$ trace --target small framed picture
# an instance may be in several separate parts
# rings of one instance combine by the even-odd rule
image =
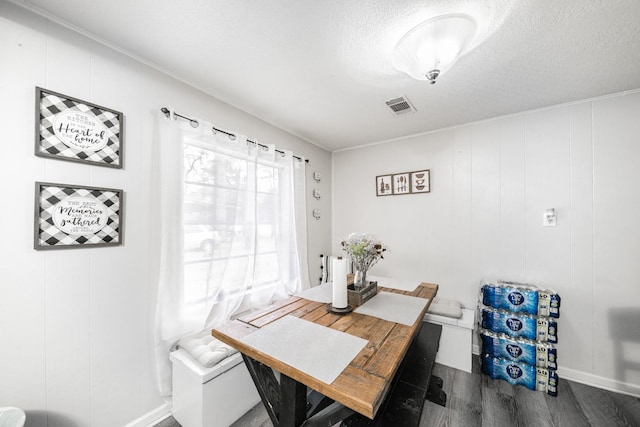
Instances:
[[[411,193],[426,193],[430,192],[430,170],[422,170],[420,171],[411,172]]]
[[[92,164],[92,165],[116,168],[122,168],[123,158],[123,113],[42,88],[36,86],[35,155],[41,157]]]
[[[393,194],[392,183],[392,177],[393,176],[389,175],[376,176],[376,196],[387,196]]]
[[[118,189],[101,188],[41,182],[35,182],[34,249],[41,250],[115,246],[122,244],[123,196],[123,191]]]
[[[410,173],[401,173],[392,175],[393,190],[393,194],[408,194],[411,192]]]

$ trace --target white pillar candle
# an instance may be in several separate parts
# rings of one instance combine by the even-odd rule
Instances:
[[[346,259],[339,258],[333,259],[333,283],[332,304],[334,308],[345,308],[348,306],[347,287],[347,268]]]

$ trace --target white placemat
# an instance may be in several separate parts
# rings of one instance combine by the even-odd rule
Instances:
[[[328,303],[332,302],[332,290],[333,286],[331,282],[317,286],[311,288],[297,293],[296,296],[313,301],[324,303]]]
[[[355,336],[288,315],[240,339],[246,344],[260,351],[318,379],[327,384],[331,384],[365,346],[369,341]]]
[[[379,292],[378,294],[356,309],[354,312],[372,316],[382,319],[410,326],[412,326],[424,308],[428,304],[429,299],[398,294],[387,292]]]
[[[413,280],[406,280],[394,278],[380,276],[368,275],[366,280],[373,281],[378,281],[378,287],[384,287],[396,289],[406,291],[414,291],[421,282]]]

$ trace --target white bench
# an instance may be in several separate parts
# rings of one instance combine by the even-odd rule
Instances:
[[[471,309],[462,309],[462,317],[458,319],[442,315],[434,314],[428,312],[424,317],[424,321],[440,325],[442,325],[442,334],[440,340],[440,346],[436,358],[436,362],[448,366],[470,373],[472,372],[472,349],[473,333],[475,321],[475,311]]]
[[[170,358],[173,367],[172,376],[173,385],[172,412],[175,419],[184,427],[229,426],[260,402],[260,397],[247,369],[240,353],[235,353],[219,362],[211,368],[204,367],[198,362],[184,349],[179,349],[170,353]]]

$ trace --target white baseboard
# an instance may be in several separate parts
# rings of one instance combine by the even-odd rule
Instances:
[[[559,366],[558,373],[560,380],[565,379],[591,386],[636,397],[640,397],[640,386],[626,383],[613,379],[602,377],[596,375]]]
[[[170,404],[166,403],[143,415],[137,419],[125,425],[125,427],[150,427],[169,417],[171,414],[171,409]]]

